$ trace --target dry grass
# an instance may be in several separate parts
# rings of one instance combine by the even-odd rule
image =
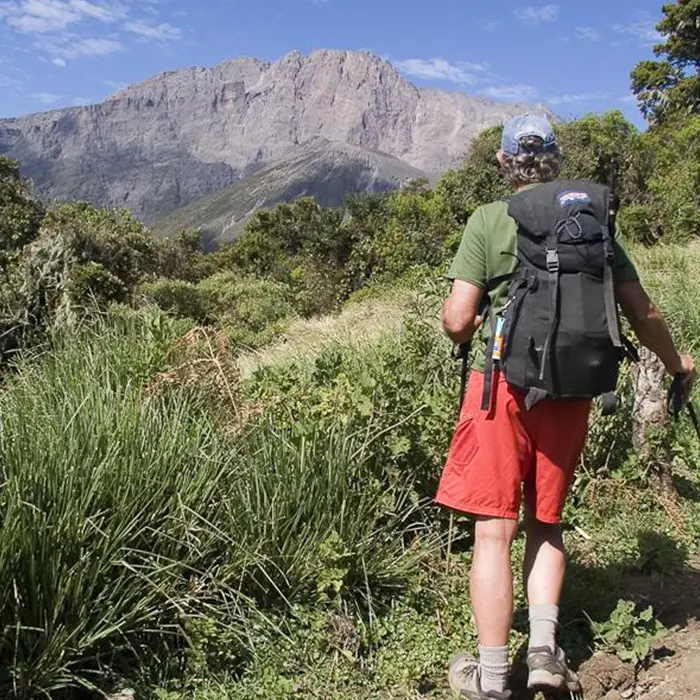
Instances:
[[[261,367],[298,361],[311,362],[330,346],[361,347],[373,343],[388,334],[398,336],[412,295],[405,292],[397,292],[380,299],[370,299],[348,305],[340,314],[298,321],[288,328],[279,341],[260,350],[242,354],[239,358],[239,366],[242,377],[246,378]]]

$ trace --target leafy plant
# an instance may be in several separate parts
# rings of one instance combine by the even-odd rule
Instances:
[[[662,638],[668,632],[663,624],[654,617],[654,612],[651,606],[638,614],[635,602],[620,600],[616,608],[607,621],[601,623],[591,622],[594,630],[596,643],[599,648],[616,654],[621,660],[631,662],[638,666],[644,664],[652,652],[653,643]]]

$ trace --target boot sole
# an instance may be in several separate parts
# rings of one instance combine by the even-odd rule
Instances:
[[[528,689],[542,692],[567,690],[567,685],[565,678],[560,675],[553,674],[545,670],[539,670],[531,671],[528,677]]]

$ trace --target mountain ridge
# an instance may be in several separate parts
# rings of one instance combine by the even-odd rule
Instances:
[[[179,71],[166,71],[118,91],[101,103],[0,120],[0,154],[19,160],[42,198],[61,201],[83,199],[105,206],[126,206],[149,223],[232,184],[318,137],[332,143],[346,143],[371,152],[385,153],[422,172],[435,175],[456,164],[467,152],[470,142],[482,129],[499,123],[527,106],[498,102],[462,93],[418,88],[407,80],[385,59],[371,53],[321,49],[306,56],[295,50],[276,62],[247,57],[234,58],[212,67],[195,66]]]
[[[320,137],[302,144],[291,153],[263,166],[256,172],[223,189],[199,199],[152,223],[152,229],[157,236],[169,236],[184,228],[199,229],[207,247],[236,239],[252,215],[261,208],[266,208],[304,196],[313,196],[321,206],[336,206],[342,204],[347,196],[362,192],[383,193],[399,188],[405,183],[428,175],[387,154],[367,150],[341,142],[330,142]]]

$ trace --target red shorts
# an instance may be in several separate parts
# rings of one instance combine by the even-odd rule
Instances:
[[[560,522],[567,495],[586,440],[590,407],[590,400],[545,400],[527,411],[524,404],[524,392],[512,387],[499,374],[494,374],[494,392],[491,410],[487,413],[481,410],[484,375],[479,372],[471,372],[464,404],[451,446],[436,498],[439,504],[474,515],[518,520],[523,490],[527,505],[538,521],[554,525]]]

